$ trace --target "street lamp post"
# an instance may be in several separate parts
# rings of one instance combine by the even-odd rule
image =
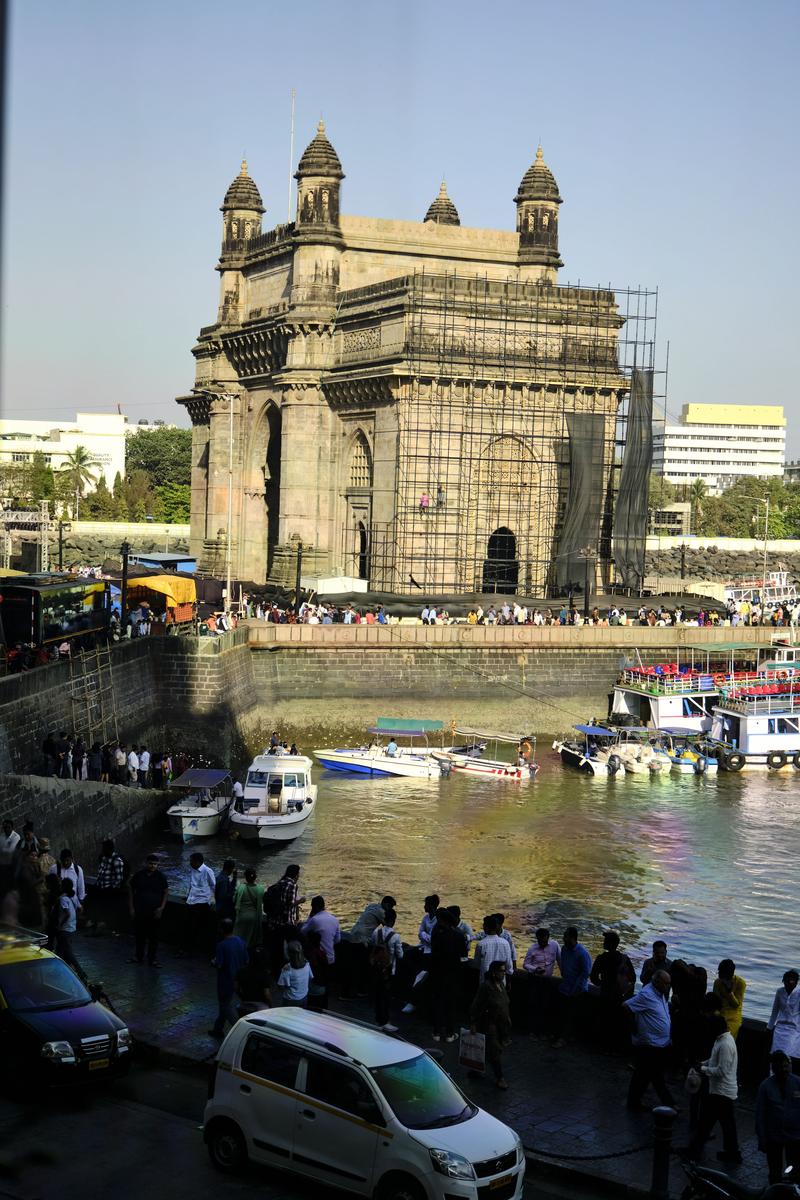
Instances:
[[[58,527],[58,567],[59,571],[63,571],[63,548],[64,532],[70,532],[72,527],[70,522],[59,520]]]
[[[584,559],[585,574],[584,583],[584,618],[588,621],[590,614],[590,564],[595,560],[595,549],[588,545],[578,551],[578,556]]]
[[[770,497],[767,496],[760,501],[765,504],[765,521],[764,534],[763,557],[762,586],[762,606],[764,602],[764,596],[766,589],[767,563],[768,545],[768,534],[770,503]]]

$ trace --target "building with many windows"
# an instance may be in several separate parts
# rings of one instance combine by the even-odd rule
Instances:
[[[653,440],[653,469],[674,484],[689,484],[698,479],[703,479],[710,495],[717,495],[744,476],[767,478],[784,476],[786,424],[783,406],[691,403],[683,406],[680,422],[655,426]]]
[[[56,471],[64,466],[68,457],[78,446],[82,446],[97,463],[97,479],[102,474],[111,489],[116,473],[125,476],[125,460],[126,416],[114,413],[77,413],[74,421],[57,422],[42,420],[27,420],[15,418],[0,419],[0,464],[31,462],[36,452],[43,454],[45,464]]]

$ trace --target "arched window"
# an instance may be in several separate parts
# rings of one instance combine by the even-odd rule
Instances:
[[[352,488],[368,489],[371,485],[371,477],[372,467],[369,447],[363,435],[359,434],[354,443],[351,459],[348,486]]]

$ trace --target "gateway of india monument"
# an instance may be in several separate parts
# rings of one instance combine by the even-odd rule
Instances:
[[[296,220],[263,231],[264,203],[245,162],[223,198],[219,309],[214,323],[202,328],[195,346],[196,380],[192,392],[179,398],[193,424],[191,547],[201,569],[220,574],[230,554],[234,580],[293,582],[298,545],[302,543],[304,576],[365,579],[372,590],[415,595],[482,592],[545,596],[584,584],[635,583],[643,554],[655,322],[654,292],[559,285],[559,188],[539,149],[516,189],[514,230],[465,227],[444,183],[419,222],[342,213],[343,166],[321,123],[298,164]]]

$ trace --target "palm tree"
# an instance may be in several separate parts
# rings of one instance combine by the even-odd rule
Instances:
[[[691,506],[692,520],[692,531],[697,532],[699,523],[702,519],[703,515],[703,501],[706,497],[707,493],[707,485],[703,479],[699,478],[693,481],[690,487],[689,493]]]
[[[59,469],[68,476],[75,498],[74,515],[73,519],[78,519],[79,513],[79,503],[87,484],[96,482],[97,474],[93,469],[101,465],[100,461],[91,455],[89,451],[82,445],[78,445],[66,458]]]

